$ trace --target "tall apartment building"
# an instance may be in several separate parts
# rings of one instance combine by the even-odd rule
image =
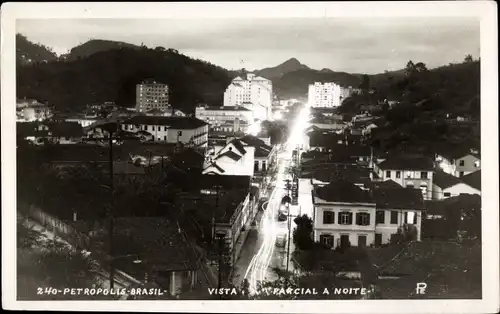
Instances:
[[[308,96],[308,103],[310,107],[314,107],[331,108],[340,106],[342,93],[340,85],[338,85],[332,82],[324,83],[317,82],[309,85]]]
[[[165,110],[169,108],[169,90],[168,85],[164,84],[158,83],[152,80],[147,80],[142,82],[136,86],[136,108],[137,112],[144,112],[152,109]]]
[[[272,101],[273,97],[272,88],[272,82],[265,78],[249,73],[246,78],[236,77],[227,88],[224,94],[224,106],[242,106],[252,111],[256,119],[263,120],[270,119],[272,114]]]

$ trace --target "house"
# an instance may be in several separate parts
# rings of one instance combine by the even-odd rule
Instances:
[[[417,189],[399,187],[378,187],[373,190],[373,197],[376,203],[375,239],[374,246],[390,243],[390,239],[392,235],[397,233],[398,229],[404,225],[408,225],[414,227],[416,231],[416,240],[420,242],[421,236],[422,213],[425,208],[423,198],[421,191]]]
[[[202,177],[200,181],[203,188],[198,192],[183,193],[179,194],[179,203],[183,211],[189,212],[204,211],[204,216],[211,216],[212,223],[209,234],[205,234],[205,238],[209,237],[213,240],[219,236],[223,237],[227,246],[231,252],[231,259],[234,260],[238,257],[240,247],[236,245],[244,229],[250,222],[254,218],[257,211],[255,205],[257,200],[250,194],[250,177],[240,176],[229,176],[207,175]],[[234,186],[230,183],[236,183]]]
[[[463,178],[466,178],[467,182],[476,172],[471,173],[469,175],[458,178],[441,170],[435,171],[433,186],[433,199],[437,200],[451,197],[460,195],[461,194],[481,194],[481,190],[473,187],[464,182]],[[480,173],[479,176],[480,179]]]
[[[235,106],[204,106],[195,107],[195,117],[210,124],[210,129],[215,131],[236,132],[246,132],[251,124],[254,122],[253,113],[251,110],[239,105]]]
[[[239,139],[234,139],[220,149],[216,148],[209,152],[206,158],[203,168],[203,174],[230,175],[241,175],[253,177],[254,173],[254,164],[255,148],[250,146],[245,146]]]
[[[421,189],[424,199],[428,200],[432,199],[433,179],[435,170],[434,163],[426,157],[414,156],[393,155],[379,163],[374,163],[372,180],[377,181],[383,181],[391,179],[403,187],[417,188]]]
[[[122,130],[133,132],[146,131],[150,133],[154,136],[153,140],[161,142],[174,143],[179,142],[195,146],[206,147],[208,144],[208,123],[192,117],[175,117],[135,116],[121,123]]]
[[[314,223],[313,230],[314,241],[319,241],[333,248],[340,246],[344,246],[349,245],[362,247],[374,244],[375,238],[375,220],[376,204],[368,192],[363,190],[346,180],[340,179],[336,179],[327,185],[321,186],[314,186],[312,193],[314,210],[313,219]]]
[[[480,195],[481,189],[481,170],[478,170],[462,177],[461,176],[461,181],[470,187],[474,189],[480,193],[474,193]]]
[[[347,123],[346,123],[340,119],[335,119],[331,117],[327,118],[327,117],[316,117],[308,121],[308,125],[311,126],[315,126],[321,129],[336,130],[343,130],[347,128],[348,127]]]
[[[250,146],[255,148],[254,159],[254,173],[266,173],[276,160],[277,155],[277,151],[275,147],[270,146],[258,137],[250,135],[245,135],[239,139],[244,146]]]
[[[199,287],[198,281],[203,275],[199,266],[200,257],[198,253],[190,243],[180,226],[174,219],[168,220],[162,217],[119,217],[114,219],[114,238],[116,243],[114,247],[115,255],[130,256],[126,258],[119,258],[114,261],[116,269],[120,270],[142,281],[148,281],[155,282],[169,294],[175,296],[190,292]],[[119,243],[129,243],[125,246]]]
[[[435,159],[439,166],[444,172],[448,173],[457,177],[461,177],[481,169],[481,162],[480,157],[479,150],[472,148],[467,148],[459,144],[455,147],[442,147],[438,148],[435,155]]]
[[[17,132],[19,136],[37,145],[42,145],[46,143],[59,144],[73,144],[80,143],[84,134],[81,125],[75,122],[46,121],[42,122],[21,122],[17,123]]]

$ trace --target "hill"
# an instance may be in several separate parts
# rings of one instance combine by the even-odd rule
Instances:
[[[138,49],[142,47],[131,44],[123,42],[116,41],[106,40],[93,39],[86,42],[71,49],[67,55],[62,56],[65,60],[70,61],[76,60],[80,58],[85,58],[90,56],[98,52],[116,49],[125,48],[133,48]]]
[[[121,47],[123,48],[97,52],[88,57],[72,61],[57,61],[18,67],[17,80],[17,96],[47,101],[58,109],[63,110],[76,111],[90,103],[99,103],[107,101],[113,101],[122,106],[134,106],[136,97],[135,86],[143,80],[150,78],[169,85],[171,92],[170,99],[172,105],[176,108],[191,112],[198,101],[213,104],[221,104],[224,91],[231,80],[226,70],[204,61],[192,59],[179,53],[175,50],[158,47],[154,49]]]
[[[16,34],[16,58],[17,64],[23,65],[24,64],[28,64],[40,62],[47,62],[57,60],[58,56],[47,47],[43,45],[29,41],[24,35],[20,34]]]
[[[295,58],[292,58],[275,67],[271,67],[260,70],[255,70],[254,72],[256,75],[264,77],[272,80],[278,78],[282,77],[286,73],[292,72],[303,69],[309,69],[309,67],[301,63]]]

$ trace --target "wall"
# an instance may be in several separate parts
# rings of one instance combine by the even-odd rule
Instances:
[[[442,189],[438,186],[434,184],[433,189],[433,199],[438,200],[447,198],[457,196],[461,194],[476,194],[481,195],[481,191],[469,186],[468,185],[463,183],[460,183],[453,186]],[[445,197],[445,193],[450,193],[450,195]]]
[[[461,158],[460,158],[455,161],[455,171],[453,174],[454,176],[459,177],[461,176],[461,172],[463,172],[463,176],[481,169],[480,159],[475,157],[471,155],[467,155]],[[479,160],[479,165],[477,168],[474,163]],[[460,166],[460,161],[464,161],[464,166]]]
[[[340,235],[344,234],[348,235],[352,246],[358,246],[358,235],[367,235],[367,247],[374,242],[375,226],[375,204],[372,206],[356,205],[344,204],[346,205],[334,204],[330,205],[314,205],[314,240],[319,242],[321,234],[330,234],[334,236],[334,247],[338,245],[337,239],[340,239]],[[345,210],[352,212],[353,216],[352,225],[340,225],[338,219],[338,213]],[[356,214],[363,212],[370,213],[370,221],[369,225],[365,226],[356,225]],[[327,210],[335,212],[335,219],[333,224],[323,224],[323,212]]]
[[[434,172],[428,170],[424,171],[416,170],[416,171],[380,169],[375,163],[374,168],[375,173],[379,176],[381,181],[392,180],[399,184],[403,187],[408,187],[409,183],[413,183],[414,188],[420,188],[426,185],[427,189],[426,188],[427,192],[423,193],[424,199],[430,200],[433,196],[432,192],[433,186],[433,178]],[[427,179],[421,178],[421,172],[427,172]],[[409,173],[413,173],[413,178],[408,178],[407,175]],[[397,176],[397,171],[401,172],[399,178]],[[387,176],[387,171],[390,171],[390,176]]]
[[[417,237],[417,241],[420,241],[421,233],[421,229],[422,213],[420,210],[402,209],[384,209],[384,223],[377,223],[375,227],[375,234],[382,234],[382,245],[390,242],[391,235],[397,233],[398,228],[405,224],[404,219],[405,213],[410,212],[415,214],[417,218],[416,228],[418,232]],[[391,224],[391,211],[398,211],[397,224]]]

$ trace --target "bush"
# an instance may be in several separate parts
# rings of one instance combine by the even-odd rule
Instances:
[[[401,227],[399,227],[397,233],[391,235],[390,242],[392,244],[397,244],[406,243],[417,240],[417,230],[415,226],[406,224]]]

